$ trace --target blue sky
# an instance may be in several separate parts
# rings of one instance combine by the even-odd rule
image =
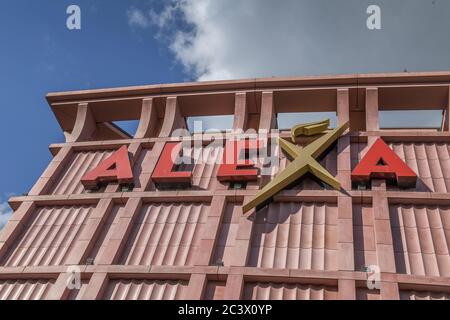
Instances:
[[[63,136],[59,126],[44,98],[47,92],[94,88],[122,86],[183,81],[186,76],[173,61],[167,49],[157,44],[151,32],[139,30],[129,26],[127,11],[129,7],[142,1],[75,1],[82,8],[82,30],[70,31],[66,28],[66,7],[74,2],[68,1],[41,0],[37,1],[14,0],[2,2],[0,13],[0,37],[2,44],[0,52],[0,81],[1,101],[0,134],[2,141],[2,155],[0,159],[0,202],[4,201],[12,194],[21,194],[27,192],[51,159],[47,146],[52,143],[63,142]]]
[[[446,0],[344,0],[340,1],[318,0],[286,0],[282,1],[258,0],[237,1],[230,5],[230,0],[120,0],[3,0],[0,12],[0,94],[1,99],[0,136],[2,140],[2,151],[0,159],[0,228],[4,222],[8,208],[5,202],[12,194],[19,195],[28,191],[50,161],[49,143],[64,142],[61,130],[44,98],[47,92],[162,83],[182,82],[188,80],[210,80],[272,76],[287,76],[360,72],[417,71],[450,70],[450,43],[447,39],[450,28],[450,1]],[[81,7],[82,30],[71,31],[66,28],[66,8],[73,3]],[[382,30],[369,31],[366,26],[367,6],[375,3],[381,7]]]

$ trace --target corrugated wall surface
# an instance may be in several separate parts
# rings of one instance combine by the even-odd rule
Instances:
[[[62,265],[66,260],[72,247],[76,242],[85,225],[86,220],[94,209],[92,206],[64,206],[62,207],[43,207],[36,209],[31,218],[24,227],[22,234],[12,246],[8,254],[3,262],[4,266],[12,267],[19,266],[43,266]]]
[[[390,146],[410,167],[413,171],[417,173],[420,179],[418,182],[417,187],[418,191],[449,192],[450,188],[450,170],[449,145],[444,143],[391,143]]]
[[[450,257],[449,253],[450,241],[450,207],[438,206],[400,205],[390,205],[390,213],[396,262],[397,272],[402,273],[418,275],[439,276],[450,277]]]
[[[108,287],[104,296],[104,300],[178,300],[182,298],[184,290],[186,289],[188,284],[187,281],[166,281],[160,280],[156,281],[150,280],[110,280]]]
[[[40,300],[45,298],[52,286],[54,282],[53,280],[0,280],[0,300]]]
[[[134,225],[126,245],[121,261],[122,264],[131,265],[192,265],[195,251],[199,244],[202,227],[205,223],[209,206],[201,203],[167,203],[161,204],[153,203],[144,205]]]
[[[337,299],[337,288],[335,287],[316,285],[288,284],[284,283],[246,283],[244,291],[244,299],[247,300],[332,300]]]
[[[51,193],[56,195],[69,194],[81,194],[84,192],[84,188],[80,181],[83,176],[89,171],[95,168],[102,161],[109,157],[114,152],[110,150],[102,150],[100,151],[80,151],[73,154],[66,170],[60,174],[60,176],[54,186]]]
[[[337,208],[336,204],[320,203],[290,203],[279,202],[270,204],[267,208],[260,211],[256,217],[251,242],[251,248],[249,265],[266,268],[286,268],[324,270],[337,270]]]

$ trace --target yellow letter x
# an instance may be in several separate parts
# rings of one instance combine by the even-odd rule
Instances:
[[[290,185],[308,172],[312,174],[322,181],[338,190],[340,189],[340,183],[324,168],[315,160],[349,128],[348,122],[322,136],[304,148],[298,146],[283,139],[278,139],[280,146],[288,155],[294,159],[288,166],[262,189],[256,194],[255,198],[243,206],[243,212],[245,213],[254,208],[264,203],[280,191]],[[301,135],[315,135],[320,133],[329,127],[329,120],[319,122],[311,123],[296,126],[291,130],[292,134],[292,138],[295,143],[295,137]]]

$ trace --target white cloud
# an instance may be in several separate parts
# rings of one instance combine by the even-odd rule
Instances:
[[[172,4],[167,5],[162,11],[158,13],[152,9],[149,11],[149,15],[151,23],[156,26],[160,28],[164,28],[168,26],[170,22],[172,22],[174,18],[174,13],[178,10],[180,9],[177,1],[174,1],[170,3]]]
[[[132,7],[134,8],[130,8],[127,12],[128,22],[131,26],[135,26],[143,28],[146,28],[150,26],[150,19],[146,14],[146,13],[139,9]]]
[[[7,202],[3,202],[5,203],[0,203],[0,230],[5,226],[9,219],[12,213],[12,211]]]
[[[190,76],[199,80],[210,80],[244,78],[268,76],[293,76],[315,74],[398,71],[406,69],[411,71],[449,68],[448,55],[450,51],[450,44],[443,44],[441,40],[445,35],[445,27],[450,25],[445,19],[429,19],[450,5],[442,1],[439,8],[428,6],[421,1],[396,2],[380,0],[383,16],[383,30],[369,31],[366,26],[367,12],[367,2],[358,0],[337,1],[321,0],[249,0],[241,1],[219,0],[171,0],[159,13],[149,10],[149,15],[136,15],[148,18],[141,25],[157,27],[157,39],[167,42],[177,62],[181,64]],[[418,37],[417,34],[430,36]]]
[[[176,60],[184,67],[186,71],[198,80],[212,80],[270,76],[295,75],[307,73],[311,62],[307,61],[308,54],[315,58],[315,64],[321,57],[319,50],[313,42],[308,29],[302,19],[307,15],[304,11],[309,5],[296,0],[272,1],[256,0],[236,1],[231,4],[229,0],[173,0],[161,12],[159,16],[152,11],[152,24],[167,34],[170,40],[169,47],[175,56]],[[176,17],[181,17],[182,22],[191,28],[180,28],[178,24],[171,23]]]

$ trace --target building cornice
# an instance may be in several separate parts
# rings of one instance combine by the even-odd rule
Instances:
[[[100,89],[72,91],[48,93],[46,97],[49,104],[94,99],[128,98],[148,95],[177,94],[199,92],[237,90],[263,90],[271,88],[280,88],[322,86],[359,86],[405,84],[450,83],[450,71],[443,71],[439,72],[414,72],[392,73],[352,74],[297,77],[282,77],[260,78],[235,80],[217,81],[193,82],[136,86]]]

